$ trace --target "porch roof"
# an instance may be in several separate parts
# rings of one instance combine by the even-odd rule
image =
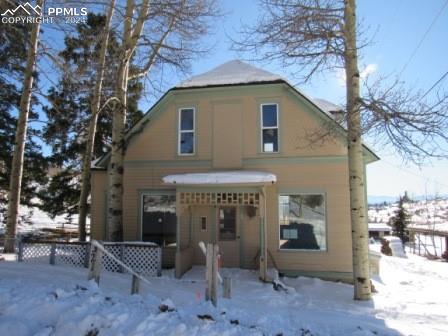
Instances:
[[[219,172],[195,173],[191,173],[168,175],[162,179],[165,184],[188,185],[212,185],[216,186],[235,185],[261,185],[272,184],[276,182],[277,178],[275,174],[265,172],[253,171],[217,171]]]

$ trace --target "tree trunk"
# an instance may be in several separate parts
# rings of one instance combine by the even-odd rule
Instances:
[[[345,60],[347,100],[348,147],[349,181],[352,236],[353,271],[354,283],[354,300],[369,300],[371,295],[371,288],[369,272],[368,233],[366,214],[366,202],[364,190],[365,186],[363,153],[361,131],[359,74],[357,57],[356,34],[356,9],[355,0],[345,0],[345,6],[344,15],[345,23],[344,30],[345,38]]]
[[[6,253],[13,253],[15,243],[18,213],[19,208],[23,170],[25,144],[26,140],[28,119],[30,107],[31,93],[33,86],[33,77],[37,55],[40,21],[32,25],[30,44],[27,54],[27,61],[24,76],[23,89],[20,102],[20,107],[18,119],[12,163],[8,200],[8,206],[6,228],[4,251]],[[36,4],[42,7],[44,0],[38,0]]]
[[[128,62],[123,60],[119,68],[116,92],[116,96],[119,102],[114,110],[113,116],[112,135],[112,140],[111,155],[108,172],[109,177],[108,182],[108,239],[111,241],[121,241],[123,238],[122,213],[123,191],[123,177],[124,169],[123,165],[124,153],[124,138],[127,109],[127,103],[126,99],[127,93],[128,71]]]
[[[112,0],[107,14],[98,61],[98,66],[95,86],[92,99],[91,110],[92,115],[90,120],[86,146],[86,149],[83,158],[83,163],[81,181],[81,189],[79,203],[79,214],[78,223],[79,241],[86,241],[86,227],[87,205],[87,200],[90,189],[90,167],[92,159],[98,116],[100,111],[101,95],[105,66],[106,57],[110,32],[111,20],[114,12],[115,0]]]
[[[121,241],[123,238],[123,180],[124,166],[123,166],[125,147],[125,129],[127,110],[127,90],[129,78],[129,67],[131,59],[137,45],[137,42],[141,35],[145,21],[149,11],[149,0],[144,0],[140,7],[140,12],[133,28],[132,25],[132,19],[134,16],[135,5],[133,0],[127,0],[123,34],[123,38],[121,54],[121,62],[118,68],[117,81],[117,85],[115,95],[119,102],[113,112],[111,156],[108,171],[108,215],[107,219],[108,231],[108,239],[112,241]]]

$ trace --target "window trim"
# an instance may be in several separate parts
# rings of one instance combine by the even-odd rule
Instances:
[[[192,107],[182,107],[178,108],[178,118],[177,135],[178,133],[177,142],[177,152],[178,156],[194,156],[196,153],[196,108],[191,106]],[[181,137],[182,133],[193,133],[193,152],[191,153],[182,153],[181,150]],[[182,122],[181,115],[183,110],[193,110],[193,129],[191,130],[181,130],[181,120]]]
[[[275,154],[280,152],[280,130],[279,123],[280,119],[279,116],[279,104],[275,102],[270,102],[272,103],[265,102],[267,103],[261,103],[260,106],[260,152],[263,154]],[[277,131],[277,151],[266,151],[264,150],[263,137],[263,131],[266,129],[276,129]],[[263,122],[263,106],[267,106],[268,105],[275,105],[276,107],[276,127],[264,127]]]
[[[305,192],[295,191],[293,192],[281,192],[277,194],[277,218],[278,240],[278,252],[298,252],[319,253],[328,253],[328,228],[327,193],[322,191],[310,192],[312,191]],[[324,214],[325,236],[325,249],[321,249],[317,250],[313,249],[289,249],[281,248],[280,242],[281,238],[280,221],[279,223],[280,215],[279,211],[280,199],[281,196],[293,196],[295,195],[322,195],[324,198]]]

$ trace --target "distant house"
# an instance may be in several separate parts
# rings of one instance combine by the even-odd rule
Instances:
[[[283,273],[291,275],[306,275],[337,279],[351,278],[352,263],[347,154],[344,128],[336,123],[332,115],[279,76],[238,61],[232,61],[181,83],[167,92],[126,135],[127,146],[124,161],[124,194],[123,215],[125,240],[153,241],[163,247],[163,266],[175,266],[178,277],[192,266],[204,263],[204,256],[198,246],[199,241],[219,243],[223,267],[260,268],[263,277],[265,267],[274,265]],[[106,208],[108,154],[96,163],[92,176],[92,237],[99,240],[107,238]],[[335,139],[322,144],[305,145],[304,139],[307,133],[331,122],[336,130]],[[364,164],[378,160],[377,156],[365,146],[364,151]]]
[[[391,234],[392,230],[391,226],[388,225],[384,223],[368,223],[369,237],[370,238],[378,239]]]

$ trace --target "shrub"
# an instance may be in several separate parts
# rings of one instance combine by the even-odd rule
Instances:
[[[447,250],[442,254],[442,258],[446,261],[448,262],[448,250]]]
[[[385,239],[381,239],[381,245],[382,243],[381,249],[381,253],[382,253],[388,256],[392,256],[392,251],[389,245],[389,241],[388,241]]]

